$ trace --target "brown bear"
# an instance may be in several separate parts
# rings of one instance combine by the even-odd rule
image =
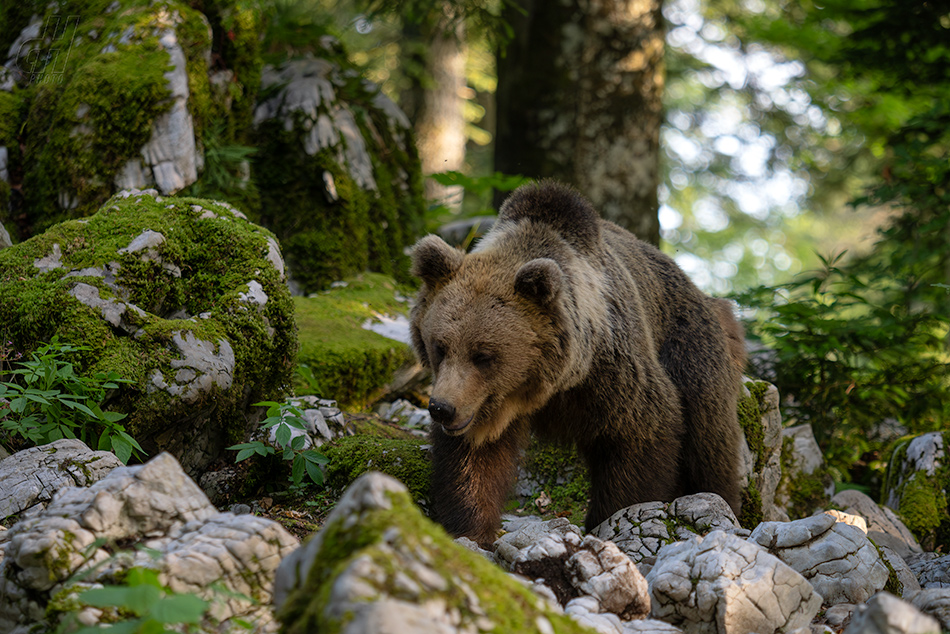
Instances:
[[[431,435],[433,464],[432,514],[451,534],[490,544],[499,526],[501,509],[515,480],[519,458],[531,432],[546,440],[575,443],[590,468],[591,484],[587,531],[628,505],[705,491],[720,494],[737,513],[740,505],[739,461],[741,432],[737,421],[737,400],[744,360],[741,331],[727,302],[704,296],[670,258],[615,224],[601,219],[587,200],[568,186],[549,181],[520,187],[506,200],[492,229],[468,255],[431,234],[421,239],[412,250],[413,272],[423,283],[410,317],[413,348],[435,377],[429,407],[433,420]]]

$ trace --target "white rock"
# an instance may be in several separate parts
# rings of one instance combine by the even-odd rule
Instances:
[[[100,480],[114,469],[123,465],[112,452],[90,450],[81,440],[63,439],[43,446],[30,448],[19,452],[0,462],[0,519],[19,513],[38,504],[44,504],[50,501],[56,492],[67,488],[88,486]]]
[[[836,506],[843,509],[846,513],[863,517],[867,524],[867,532],[869,537],[875,544],[888,546],[901,556],[906,558],[909,554],[922,552],[920,545],[909,530],[890,508],[880,506],[865,494],[855,490],[846,490],[838,493],[832,498],[831,503]]]
[[[609,541],[605,542],[589,534],[584,539],[579,548],[566,562],[566,569],[575,588],[583,594],[594,598],[600,603],[601,611],[615,613],[622,619],[627,620],[645,617],[650,611],[650,603],[647,582],[627,555]]]
[[[68,488],[59,492],[44,511],[12,527],[0,570],[0,631],[16,631],[20,626],[41,624],[45,618],[46,603],[54,594],[62,600],[94,583],[113,583],[129,566],[147,566],[159,570],[159,580],[177,592],[195,593],[207,599],[219,599],[211,584],[220,583],[234,595],[215,603],[214,614],[219,618],[252,617],[262,624],[272,619],[267,606],[273,574],[280,560],[296,546],[297,540],[276,523],[262,518],[218,513],[198,487],[186,476],[174,458],[164,452],[144,465],[120,467],[87,488]],[[112,558],[104,545],[115,544],[142,544],[157,553],[157,557],[142,549]],[[237,592],[262,601],[254,605],[237,597]],[[77,573],[88,574],[80,586],[71,581]]]
[[[944,555],[944,556],[916,563],[910,566],[913,571],[916,575],[922,588],[950,588],[950,555]]]
[[[788,523],[768,522],[760,524],[749,539],[768,550],[808,579],[827,604],[863,602],[885,587],[888,577],[888,571],[874,546],[860,529],[843,523],[836,522],[833,516],[820,514]]]
[[[722,531],[715,531],[705,536],[664,546],[659,552],[655,566],[647,576],[652,602],[652,616],[697,634],[748,634],[752,632],[787,632],[808,624],[820,609],[821,600],[804,577],[757,545]]]
[[[923,590],[911,598],[910,602],[922,612],[936,619],[940,624],[943,630],[950,630],[950,588],[929,588]]]
[[[635,562],[644,574],[648,573],[657,554],[662,546],[688,537],[699,532],[705,533],[715,529],[746,536],[750,533],[741,528],[732,510],[720,496],[712,493],[701,493],[678,498],[670,503],[650,502],[633,505],[617,512],[591,531],[594,536],[613,542]]]
[[[886,592],[882,592],[876,595],[865,604],[857,607],[848,626],[844,629],[844,634],[937,634],[940,630],[940,626],[936,619],[922,613],[912,605]]]

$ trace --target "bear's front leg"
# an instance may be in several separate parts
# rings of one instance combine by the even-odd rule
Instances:
[[[449,436],[434,422],[431,433],[433,470],[431,486],[432,515],[453,537],[465,536],[484,546],[490,546],[495,540],[500,524],[501,511],[515,481],[521,451],[528,438],[527,425],[519,420],[511,424],[497,441],[475,446],[464,436]]]

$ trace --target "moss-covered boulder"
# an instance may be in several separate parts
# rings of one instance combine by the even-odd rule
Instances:
[[[835,488],[832,476],[824,462],[823,457],[810,425],[806,424],[784,428],[782,432],[783,441],[781,457],[782,471],[782,478],[776,493],[776,505],[785,509],[791,519],[795,520],[807,517],[827,507]]]
[[[0,110],[14,112],[16,116],[0,125],[0,144],[12,149],[10,172],[23,195],[22,213],[17,219],[21,238],[37,233],[59,221],[91,214],[113,193],[124,188],[154,186],[164,193],[173,193],[195,181],[203,159],[197,141],[201,125],[211,117],[209,74],[212,34],[207,18],[186,2],[171,0],[155,3],[102,0],[7,3],[0,16],[0,42],[14,39],[22,44],[10,50],[17,88],[0,99]],[[3,128],[12,126],[19,142],[12,145]]]
[[[326,485],[343,490],[368,471],[379,471],[398,480],[407,487],[414,502],[424,507],[428,506],[432,470],[427,444],[424,440],[411,438],[387,438],[365,434],[340,438],[320,449],[330,460],[326,467]]]
[[[274,597],[284,632],[291,634],[310,632],[437,631],[555,632],[583,632],[588,631],[482,557],[454,543],[442,529],[425,518],[413,504],[410,495],[399,482],[377,473],[366,474],[351,486],[320,532],[282,561],[276,577]]]
[[[290,385],[297,344],[292,302],[286,284],[278,245],[272,234],[251,223],[230,205],[200,199],[164,198],[154,193],[125,193],[112,198],[91,218],[64,222],[35,237],[0,252],[0,334],[15,350],[26,353],[57,335],[60,341],[90,348],[74,360],[79,373],[114,372],[131,381],[109,400],[108,409],[129,414],[123,423],[150,455],[164,449],[174,454],[192,475],[219,455],[226,446],[240,441],[259,418],[259,411],[250,404],[279,397]]]
[[[337,280],[369,269],[405,279],[409,268],[405,250],[421,232],[424,203],[420,165],[406,116],[374,85],[362,79],[332,38],[323,38],[320,59],[311,57],[289,61],[277,67],[265,67],[262,80],[262,99],[255,112],[254,168],[261,195],[261,222],[279,236],[294,279],[304,293],[319,290]]]
[[[782,474],[781,452],[782,448],[782,422],[779,407],[779,395],[775,386],[763,381],[746,380],[738,404],[738,417],[745,441],[742,447],[742,507],[739,519],[743,527],[751,530],[763,521],[785,521],[789,519],[786,510],[776,504],[775,498]]]
[[[421,371],[408,344],[408,325],[403,341],[384,336],[368,328],[373,321],[406,319],[408,304],[392,277],[380,274],[366,273],[349,278],[335,288],[305,297],[294,297],[300,344],[299,362],[311,369],[316,385],[298,385],[298,393],[316,392],[323,397],[335,399],[344,409],[359,409],[371,403]]]
[[[950,513],[948,509],[948,492],[950,488],[950,459],[947,452],[950,441],[950,432],[934,432],[901,441],[893,451],[889,464],[885,485],[882,491],[882,498],[885,504],[896,511],[921,544],[925,550],[932,551],[941,548],[945,552],[950,545]]]

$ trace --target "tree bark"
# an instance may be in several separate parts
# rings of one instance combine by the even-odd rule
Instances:
[[[422,97],[422,103],[415,127],[423,174],[429,174],[462,169],[465,158],[465,146],[466,142],[463,95],[467,84],[465,73],[466,52],[463,22],[445,14],[430,32],[431,42],[427,63],[427,71],[431,84],[426,85]],[[425,179],[425,192],[428,199],[446,203],[450,207],[457,207],[461,204],[462,189],[458,187],[443,187],[431,179]]]
[[[656,245],[659,241],[657,188],[659,183],[659,136],[662,114],[664,32],[660,0],[518,0],[525,13],[509,9],[506,16],[516,35],[498,60],[498,121],[495,150],[495,170],[538,178],[551,177],[574,185],[593,202],[602,215]]]

